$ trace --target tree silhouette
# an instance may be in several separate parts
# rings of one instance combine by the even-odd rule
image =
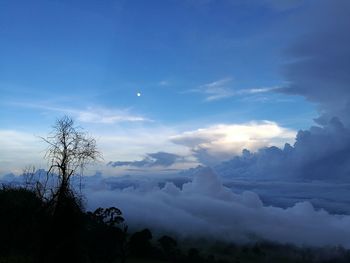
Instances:
[[[54,190],[51,189],[51,201],[55,204],[60,203],[62,198],[70,192],[70,181],[73,175],[74,177],[79,171],[81,175],[85,167],[90,163],[99,159],[101,155],[97,148],[95,139],[90,137],[80,128],[75,126],[72,117],[65,116],[57,120],[50,135],[46,138],[42,138],[48,145],[46,152],[45,157],[49,162],[48,174],[53,174],[58,176],[57,188]]]
[[[134,233],[130,238],[130,247],[131,253],[133,256],[140,257],[146,257],[146,258],[150,256],[152,252],[152,247],[151,243],[152,235],[151,231],[148,229],[144,229],[144,230],[137,232]]]
[[[127,234],[128,228],[124,221],[121,211],[115,207],[110,207],[108,208],[99,208],[92,212],[87,212],[87,220],[88,230],[86,238],[90,258],[92,262],[114,262],[118,259],[122,263],[126,261],[128,254]]]
[[[48,246],[45,250],[49,251],[49,257],[46,261],[55,262],[65,262],[67,261],[82,262],[83,249],[81,243],[81,236],[84,231],[84,215],[81,202],[71,185],[71,177],[81,175],[85,167],[90,163],[97,160],[100,156],[96,146],[96,140],[90,137],[80,128],[75,126],[72,118],[65,116],[56,121],[52,131],[48,137],[42,138],[48,145],[45,156],[49,163],[49,168],[47,174],[52,178],[56,178],[46,185],[49,192],[46,204],[52,216],[48,234]],[[56,186],[52,186],[52,182],[55,182]]]
[[[177,257],[179,253],[177,253],[177,241],[171,237],[167,235],[165,235],[158,239],[158,242],[166,259],[168,259],[168,261],[175,261],[176,255]]]
[[[44,236],[43,232],[46,218],[45,213],[42,209],[42,201],[32,192],[23,188],[17,188],[2,186],[0,190],[0,262],[8,262],[1,260],[1,256],[17,255],[18,256],[33,256],[39,252],[39,248],[43,241]]]

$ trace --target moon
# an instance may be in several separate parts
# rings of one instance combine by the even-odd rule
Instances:
[[[136,97],[138,97],[142,96],[141,95],[140,91],[139,93],[138,91],[136,95],[138,96]]]

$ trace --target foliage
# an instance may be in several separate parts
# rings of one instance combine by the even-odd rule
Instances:
[[[87,229],[85,238],[89,256],[92,262],[111,262],[117,259],[121,262],[125,261],[128,254],[127,234],[128,228],[124,221],[121,211],[117,208],[112,207],[108,208],[99,208],[92,212],[86,212],[86,223]]]
[[[47,219],[41,200],[32,192],[22,188],[11,188],[3,186],[0,192],[0,255],[15,258],[19,260],[26,258],[30,255],[35,256],[39,253],[39,249],[43,244]]]
[[[151,231],[148,229],[144,229],[144,230],[134,233],[130,238],[130,250],[132,255],[138,257],[149,257],[152,253],[152,247],[151,243],[152,235]]]
[[[106,208],[106,209],[99,207],[101,208],[96,209],[93,213],[89,212],[87,213],[94,221],[99,223],[102,224],[106,224],[109,226],[113,226],[124,222],[124,218],[120,215],[122,215],[122,213],[118,208],[114,207]]]

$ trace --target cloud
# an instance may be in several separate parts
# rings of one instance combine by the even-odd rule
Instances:
[[[162,152],[157,152],[155,153],[148,153],[145,158],[140,161],[123,161],[109,162],[108,165],[113,167],[124,166],[143,168],[148,167],[158,167],[156,166],[168,167],[176,163],[177,162],[183,162],[184,158],[178,155],[172,153]]]
[[[198,93],[202,94],[206,96],[205,101],[209,102],[224,99],[235,96],[241,96],[254,95],[263,93],[267,93],[275,91],[282,88],[279,86],[265,87],[240,89],[236,90],[232,89],[232,78],[225,78],[210,83],[204,84],[194,89],[189,90],[185,93],[191,92],[189,93]]]
[[[224,187],[216,174],[211,169],[204,169],[199,173],[195,174],[192,181],[184,184],[181,189],[170,182],[161,187],[156,184],[140,184],[122,189],[86,189],[89,208],[116,206],[121,209],[131,229],[139,229],[147,227],[156,233],[168,233],[179,238],[206,238],[212,240],[243,242],[262,240],[266,240],[312,246],[342,245],[350,249],[350,215],[332,215],[324,210],[317,210],[308,202],[300,202],[291,207],[285,209],[272,206],[265,206],[257,194],[250,191],[245,191],[240,194],[234,193],[231,189]]]
[[[288,94],[300,95],[313,102],[317,103],[321,116],[315,120],[318,126],[312,127],[308,130],[298,132],[294,146],[286,145],[283,150],[273,147],[260,149],[258,152],[252,153],[245,151],[242,156],[238,156],[216,168],[221,175],[232,177],[258,178],[263,179],[272,178],[282,180],[289,178],[305,180],[349,180],[350,166],[350,122],[348,117],[350,113],[350,48],[350,35],[348,34],[350,22],[350,1],[322,1],[309,2],[300,15],[294,16],[296,22],[294,26],[298,26],[303,32],[289,48],[287,53],[289,61],[284,67],[284,73],[286,84],[280,88],[276,88],[276,91]]]
[[[319,0],[311,2],[302,15],[296,18],[297,22],[296,26],[302,28],[303,32],[293,45],[288,48],[288,58],[290,62],[285,65],[284,70],[285,80],[289,83],[281,91],[289,94],[302,95],[310,101],[315,102],[320,106],[321,113],[329,119],[336,116],[346,125],[350,124],[349,118],[350,108],[350,94],[349,90],[350,86],[350,36],[349,32],[350,18],[349,14],[350,10],[350,2],[346,0],[332,1]]]
[[[219,165],[215,169],[221,176],[232,178],[258,179],[291,180],[333,180],[350,181],[350,130],[343,125],[338,119],[334,118],[323,127],[317,126],[311,127],[309,130],[299,131],[293,146],[286,144],[284,148],[270,147],[259,149],[255,154],[248,151],[243,151],[243,154]]]
[[[286,142],[293,142],[295,137],[296,132],[290,129],[284,128],[273,122],[267,121],[260,122],[253,122],[241,124],[225,124],[209,126],[209,127],[192,131],[188,131],[176,136],[171,137],[171,141],[176,144],[183,145],[189,147],[194,155],[202,163],[208,165],[213,165],[219,162],[230,159],[235,155],[239,155],[243,149],[248,149],[255,151],[261,147],[274,145],[281,146]]]
[[[88,107],[84,109],[80,109],[67,107],[61,107],[47,106],[40,103],[36,104],[28,103],[11,103],[14,105],[24,107],[39,109],[50,111],[58,112],[71,115],[81,122],[89,123],[106,124],[113,124],[123,122],[149,122],[153,120],[151,120],[139,115],[132,114],[129,109],[110,109],[102,107]]]
[[[237,91],[237,94],[254,94],[267,93],[273,91],[279,90],[281,88],[278,86],[275,86],[271,87],[264,87],[248,89],[244,89]]]
[[[232,78],[225,78],[210,83],[204,84],[195,89],[192,89],[188,91],[191,92],[200,93],[206,96],[205,101],[209,102],[223,99],[231,97],[235,94],[233,90],[227,86],[232,82]]]
[[[299,27],[302,33],[289,48],[287,53],[289,62],[284,65],[284,75],[286,84],[280,87],[242,90],[240,94],[252,94],[261,92],[276,91],[287,94],[300,95],[313,102],[317,103],[321,116],[315,120],[317,126],[312,127],[308,130],[299,131],[294,146],[287,145],[282,149],[275,147],[263,148],[255,152],[244,151],[242,155],[234,158],[216,167],[216,169],[222,176],[261,179],[296,180],[349,180],[350,168],[350,121],[348,117],[350,113],[350,35],[348,34],[350,22],[350,2],[345,0],[335,1],[327,1],[321,0],[308,3],[298,14],[293,16],[296,21],[294,25]],[[205,158],[210,159],[210,147],[203,147],[196,151],[201,160]],[[293,0],[280,3],[293,4]],[[267,1],[273,3],[278,1]]]
[[[187,169],[196,165],[198,163],[189,156],[189,152],[186,147],[172,143],[169,138],[179,132],[175,127],[167,127],[153,123],[148,123],[145,126],[143,123],[139,125],[119,124],[118,128],[106,129],[101,129],[101,125],[92,125],[87,129],[92,137],[96,139],[97,143],[98,149],[103,155],[104,160],[108,161],[113,160],[132,160],[143,154],[150,153],[148,158],[153,167],[148,167],[144,173],[161,172],[166,173],[165,169]],[[38,136],[46,137],[49,131],[42,130],[38,135],[28,132],[22,132],[11,130],[0,130],[0,143],[1,147],[0,160],[0,175],[11,172],[20,174],[23,168],[30,165],[34,165],[39,168],[48,166],[44,158],[45,150],[47,146]],[[96,170],[101,170],[106,175],[121,175],[126,173],[131,174],[138,172],[130,172],[128,166],[121,166],[118,170],[110,166],[106,166],[106,162],[97,162],[86,170],[85,174],[94,174]],[[171,165],[167,166],[175,157],[177,155],[176,161]],[[182,156],[187,156],[184,161]],[[170,153],[174,153],[173,157]]]
[[[76,115],[77,115],[78,120],[82,121],[83,122],[93,123],[112,124],[120,122],[138,122],[151,121],[141,116],[139,116],[130,114],[128,110],[111,110],[103,108],[96,108],[90,107],[84,110],[68,110],[68,112],[70,112]]]

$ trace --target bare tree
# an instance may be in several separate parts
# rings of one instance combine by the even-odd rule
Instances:
[[[83,173],[84,168],[90,163],[99,159],[101,155],[96,146],[96,142],[94,138],[88,136],[80,127],[76,127],[72,118],[67,116],[65,116],[57,120],[50,135],[46,138],[42,138],[48,145],[46,152],[45,157],[49,162],[48,174],[53,174],[58,176],[58,182],[57,189],[52,194],[52,202],[58,202],[61,197],[68,194],[70,191],[70,181],[73,176]]]

